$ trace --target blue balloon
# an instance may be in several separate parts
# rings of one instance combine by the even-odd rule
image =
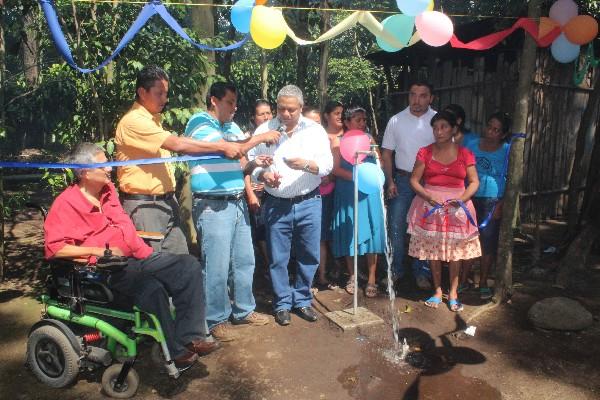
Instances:
[[[416,16],[427,10],[428,6],[429,6],[430,0],[396,0],[399,9],[405,14],[409,16]]]
[[[567,39],[564,33],[561,33],[555,40],[552,44],[551,49],[551,53],[556,61],[560,63],[569,63],[575,60],[579,56],[580,50],[580,45],[573,44]]]
[[[371,163],[362,163],[358,165],[357,178],[358,176],[358,188],[360,192],[367,194],[371,194],[376,193],[382,190],[385,180],[385,176],[382,170],[378,165]]]
[[[408,43],[413,33],[415,22],[415,17],[409,16],[402,14],[397,14],[386,18],[382,22],[383,28],[400,42],[405,45]],[[389,52],[394,52],[401,49],[397,48],[386,42],[385,40],[378,36],[376,39],[377,43],[382,50]]]
[[[250,24],[252,13],[253,8],[255,3],[254,0],[238,0],[233,6],[231,10],[231,22],[238,32],[243,33],[249,33],[250,29]]]

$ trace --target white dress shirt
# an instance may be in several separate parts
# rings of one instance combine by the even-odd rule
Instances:
[[[427,146],[435,141],[432,128],[430,122],[436,112],[429,107],[426,113],[419,117],[413,115],[408,107],[392,117],[388,123],[383,137],[382,148],[395,151],[395,164],[396,168],[406,171],[412,171],[415,163],[417,153],[420,148]]]
[[[261,143],[248,152],[248,158],[251,162],[258,155],[269,155],[273,157],[273,164],[267,168],[256,168],[253,174],[254,179],[263,171],[277,172],[281,176],[280,180],[281,184],[278,188],[265,187],[266,191],[273,196],[283,198],[290,198],[310,193],[320,185],[321,177],[328,175],[333,167],[333,159],[330,148],[330,143],[326,132],[322,126],[307,118],[300,116],[297,126],[292,130],[290,137],[284,132],[277,144],[268,145]],[[288,167],[283,159],[300,158],[315,162],[318,167],[318,174],[314,174],[300,170],[295,170]],[[279,130],[282,124],[277,117],[260,125],[255,132],[255,136],[273,130]]]

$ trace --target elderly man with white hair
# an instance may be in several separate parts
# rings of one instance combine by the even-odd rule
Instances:
[[[273,130],[279,130],[283,134],[276,145],[260,144],[248,153],[250,159],[260,155],[272,156],[274,162],[268,167],[256,168],[253,173],[254,178],[265,184],[265,196],[263,202],[263,212],[267,233],[267,239],[270,262],[270,273],[273,287],[275,319],[281,325],[288,325],[290,321],[290,311],[293,310],[302,318],[313,323],[318,318],[311,306],[312,299],[311,284],[319,263],[320,250],[321,200],[318,188],[322,177],[329,174],[334,164],[327,134],[321,126],[313,121],[302,116],[302,108],[304,103],[302,91],[294,85],[287,85],[280,90],[277,97],[277,117],[263,124],[256,129],[255,136]],[[297,264],[297,272],[294,282],[290,283],[288,272],[288,267],[292,246]]]

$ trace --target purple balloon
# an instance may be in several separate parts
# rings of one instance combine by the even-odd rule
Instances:
[[[562,26],[566,24],[570,19],[578,15],[578,7],[576,3],[571,0],[557,0],[551,7],[549,13],[549,17],[557,22]]]

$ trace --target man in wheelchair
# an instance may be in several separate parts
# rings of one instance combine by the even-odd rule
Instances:
[[[198,355],[205,355],[219,348],[219,343],[210,338],[205,318],[204,284],[200,265],[194,257],[187,255],[177,255],[166,253],[156,253],[137,235],[134,225],[121,206],[114,186],[111,181],[111,167],[73,170],[77,180],[55,199],[44,224],[45,238],[45,256],[49,259],[65,259],[95,265],[99,258],[108,255],[123,257],[124,266],[120,271],[110,273],[109,284],[112,291],[133,299],[134,305],[144,311],[156,315],[162,327],[169,352],[179,370],[188,369],[198,359]],[[70,156],[67,162],[81,164],[103,163],[107,161],[103,149],[93,143],[81,143]],[[176,311],[174,320],[170,309],[170,296]]]

